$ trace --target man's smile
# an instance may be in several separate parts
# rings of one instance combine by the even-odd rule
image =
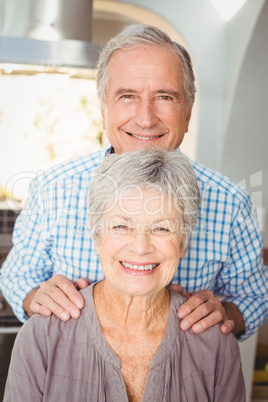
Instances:
[[[150,140],[154,139],[159,138],[165,135],[165,134],[158,135],[154,136],[139,136],[139,135],[127,132],[127,134],[138,139],[143,140]]]

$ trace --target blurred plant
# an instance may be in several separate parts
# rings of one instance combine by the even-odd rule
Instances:
[[[72,79],[64,76],[64,81],[68,78],[68,84],[60,85],[62,77],[58,77],[57,90],[44,91],[40,94],[33,122],[32,130],[36,129],[35,136],[36,134],[46,150],[49,161],[55,163],[87,153],[93,152],[103,146],[103,138],[102,121],[98,105],[95,85],[95,81],[82,79]],[[26,135],[30,135],[29,130]]]
[[[36,173],[46,169],[53,165],[78,156],[94,152],[102,147],[106,141],[103,134],[101,114],[99,108],[95,80],[83,78],[73,78],[66,74],[55,74],[39,73],[30,75],[18,74],[12,74],[0,77],[1,84],[0,99],[0,148],[1,152],[0,165],[0,182],[12,191],[18,199],[25,199],[29,182],[28,177],[34,177]],[[11,179],[22,172],[28,172],[23,180],[18,180],[14,189],[10,187]]]
[[[0,185],[0,201],[11,200],[16,200],[16,198],[12,193],[12,192],[8,190],[2,185]]]

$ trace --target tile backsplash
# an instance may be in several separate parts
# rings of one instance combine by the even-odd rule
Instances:
[[[19,215],[20,211],[18,210],[0,209],[0,233],[3,234],[10,234],[13,232],[13,228],[18,215]]]

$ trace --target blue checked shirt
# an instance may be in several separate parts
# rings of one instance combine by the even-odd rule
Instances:
[[[30,291],[55,274],[62,274],[73,280],[87,276],[92,282],[104,278],[98,257],[94,251],[87,219],[87,203],[90,181],[95,169],[110,150],[110,145],[106,148],[93,154],[63,163],[36,177],[31,183],[29,196],[24,207],[18,218],[14,229],[13,240],[14,245],[1,270],[1,291],[12,307],[19,320],[23,321],[27,319],[23,307],[24,298]],[[196,174],[201,194],[201,201],[198,225],[192,235],[190,246],[185,258],[181,260],[173,283],[180,283],[186,291],[196,291],[202,289],[210,289],[215,293],[224,297],[226,301],[235,303],[243,315],[246,323],[246,333],[239,338],[243,341],[254,332],[267,317],[268,305],[268,278],[267,271],[262,263],[262,244],[256,219],[256,214],[247,193],[224,176],[208,169],[193,161],[193,167]]]

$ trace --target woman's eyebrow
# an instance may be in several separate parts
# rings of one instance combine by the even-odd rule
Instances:
[[[132,219],[127,216],[122,215],[118,214],[116,215],[115,215],[110,219],[113,220],[118,218],[121,219],[125,221],[129,221]]]
[[[173,222],[175,221],[171,218],[158,218],[160,219],[156,219],[156,220],[152,222],[155,224],[169,222]]]
[[[114,215],[112,219],[110,220],[118,219],[118,218],[124,221],[131,223],[137,223],[137,220],[136,217],[131,217],[118,214],[119,215]],[[154,220],[149,223],[153,225],[161,223],[169,223],[174,224],[174,220],[171,218],[161,218]],[[142,222],[138,222],[140,224],[142,224]],[[145,223],[148,224],[148,222]]]

